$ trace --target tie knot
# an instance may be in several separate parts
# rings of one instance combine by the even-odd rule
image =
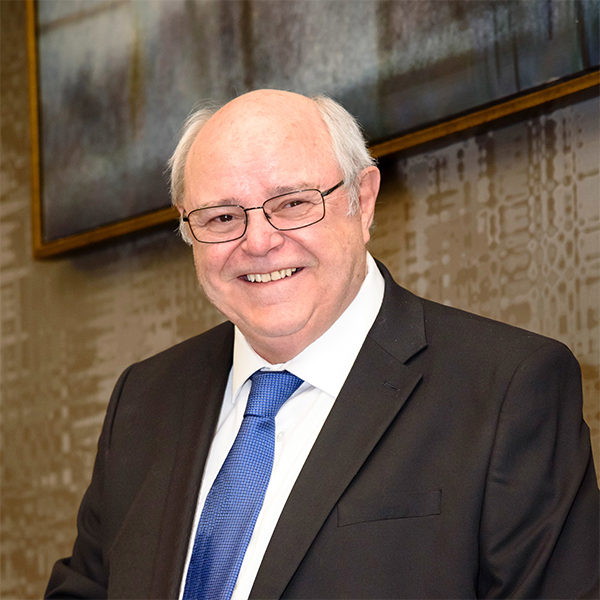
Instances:
[[[257,371],[250,377],[252,384],[248,399],[246,410],[244,416],[252,415],[262,417],[274,418],[282,405],[298,388],[302,384],[302,380],[287,371]]]

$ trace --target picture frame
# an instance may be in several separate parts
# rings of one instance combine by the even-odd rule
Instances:
[[[218,37],[207,39],[212,48],[225,37],[236,52],[222,48],[203,61],[203,84],[180,94],[171,92],[187,86],[188,75],[171,76],[186,56],[186,46],[201,47],[200,38],[171,37],[182,25],[178,0],[163,3],[152,0],[94,0],[61,2],[27,0],[32,156],[32,238],[34,258],[48,258],[170,222],[175,230],[178,211],[169,205],[165,164],[176,143],[177,132],[192,104],[191,98],[209,96],[221,103],[243,91],[263,87],[281,87],[310,95],[322,88],[359,118],[365,129],[373,155],[380,157],[483,124],[598,85],[598,39],[592,33],[598,18],[594,11],[582,27],[577,3],[554,3],[556,14],[541,34],[551,29],[554,42],[546,48],[552,67],[529,63],[536,54],[526,26],[513,41],[498,35],[496,61],[473,47],[462,53],[463,62],[458,63],[449,44],[429,67],[398,72],[401,61],[394,43],[399,34],[394,28],[409,11],[423,10],[423,0],[414,5],[408,0],[384,4],[352,2],[352,11],[365,10],[379,27],[378,56],[384,58],[373,72],[369,66],[352,82],[352,72],[343,72],[346,50],[323,71],[324,55],[311,53],[312,45],[335,36],[316,25],[312,36],[266,30],[250,35],[239,23],[275,22],[284,31],[287,11],[308,28],[317,5],[326,18],[336,17],[343,41],[357,15],[350,14],[346,22],[333,12],[335,0],[324,0],[318,4],[243,0],[221,3],[202,0],[185,4],[203,11],[197,22],[212,28],[219,22]],[[464,2],[467,13],[449,14],[456,24],[492,23],[513,13],[498,10],[499,3],[482,2],[479,12]],[[128,39],[126,78],[104,46],[115,46],[93,42],[98,35],[102,39],[115,30],[119,40]],[[300,37],[294,54],[281,59],[269,41],[279,35]],[[523,65],[508,75],[499,62],[509,46],[523,59]],[[161,32],[160,44],[144,45],[136,39],[155,30]],[[510,3],[525,11],[552,6],[552,2]],[[295,63],[296,80],[286,83],[289,63]],[[132,127],[145,118],[163,128]],[[141,56],[154,56],[151,75]],[[435,6],[449,9],[461,4],[443,1]],[[523,20],[536,23],[537,14],[526,12]],[[417,85],[407,85],[408,77],[417,74]],[[161,112],[153,114],[146,107],[158,104]],[[157,64],[161,64],[165,81],[159,81]],[[264,67],[262,71],[249,63],[248,56]],[[412,37],[410,44],[418,48],[420,40]],[[456,70],[449,79],[445,74],[452,68]],[[421,11],[409,18],[422,19]],[[133,84],[144,87],[143,96]],[[336,52],[333,41],[328,56]],[[147,82],[160,82],[153,89]],[[104,156],[95,150],[102,145]]]

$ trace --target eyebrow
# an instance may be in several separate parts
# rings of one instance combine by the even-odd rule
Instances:
[[[226,198],[213,202],[202,202],[198,204],[196,208],[205,208],[223,206],[236,206],[240,205],[239,199],[233,198]]]
[[[317,189],[314,184],[303,182],[293,185],[285,185],[268,188],[266,196],[263,201],[263,202],[277,196],[297,191],[308,189]],[[205,208],[219,206],[241,206],[241,202],[239,198],[231,197],[227,197],[211,203],[206,202],[202,202],[198,204],[196,208]]]
[[[269,188],[268,193],[268,199],[277,196],[288,193],[308,189],[316,189],[313,184],[308,183],[304,182],[299,183],[294,185],[277,186],[273,188]]]

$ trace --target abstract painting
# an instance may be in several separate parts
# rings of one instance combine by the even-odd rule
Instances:
[[[39,156],[39,240],[46,245],[149,215],[170,206],[165,168],[184,120],[198,101],[209,100],[219,105],[244,92],[261,88],[281,88],[309,95],[325,93],[338,100],[359,119],[370,142],[379,142],[595,67],[599,64],[599,2],[583,0],[176,0],[31,0],[37,88],[37,148]]]

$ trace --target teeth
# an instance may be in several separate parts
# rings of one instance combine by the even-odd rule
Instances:
[[[262,274],[249,274],[245,276],[249,282],[265,282],[276,281],[290,276],[297,271],[297,268],[288,268],[284,269],[270,273]]]

